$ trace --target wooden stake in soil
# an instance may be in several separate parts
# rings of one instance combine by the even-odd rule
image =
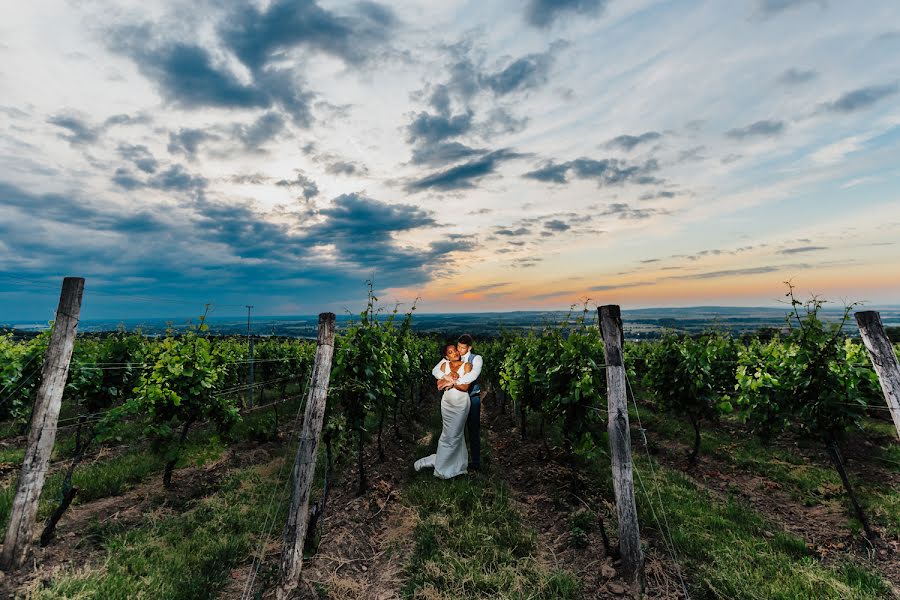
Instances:
[[[319,316],[317,347],[312,377],[312,383],[305,410],[301,436],[292,473],[293,489],[292,500],[284,533],[284,547],[281,560],[280,578],[276,594],[277,600],[286,600],[299,585],[302,563],[302,556],[307,525],[310,491],[312,486],[319,439],[323,423],[335,341],[335,314],[322,312]]]
[[[644,588],[644,569],[634,491],[626,384],[622,347],[624,339],[619,305],[607,305],[598,308],[604,345],[608,394],[608,429],[614,489],[618,521],[619,545],[625,579],[641,594]]]
[[[900,365],[890,341],[885,332],[878,311],[862,311],[855,314],[863,342],[869,354],[878,377],[897,432],[900,438]]]
[[[9,523],[0,559],[0,567],[7,570],[21,566],[30,548],[38,505],[57,431],[57,426],[63,392],[67,379],[69,364],[73,351],[84,286],[84,278],[65,277],[49,345],[45,355],[41,374],[42,378],[34,406],[27,446],[10,515]]]

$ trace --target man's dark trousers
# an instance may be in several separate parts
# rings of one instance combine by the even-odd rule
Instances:
[[[470,396],[470,408],[467,419],[466,427],[468,432],[470,448],[469,449],[469,461],[472,468],[480,470],[480,391]]]

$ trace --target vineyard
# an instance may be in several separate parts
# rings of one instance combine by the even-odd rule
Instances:
[[[845,334],[845,323],[824,323],[819,299],[792,301],[785,331],[736,337],[715,331],[689,336],[672,333],[658,341],[622,344],[618,362],[597,313],[585,307],[560,324],[474,342],[483,360],[483,470],[445,482],[412,470],[412,461],[433,451],[440,431],[439,398],[431,372],[445,340],[412,332],[413,312],[383,311],[370,288],[368,305],[332,341],[210,335],[204,319],[156,338],[125,331],[75,336],[59,406],[49,463],[20,559],[10,544],[17,516],[16,496],[31,455],[26,440],[46,423],[35,408],[46,382],[54,334],[0,336],[0,522],[7,533],[0,591],[5,597],[56,598],[297,598],[567,598],[626,597],[675,598],[900,598],[900,443],[877,373],[864,343]],[[614,472],[619,460],[610,416],[619,401],[630,440],[626,469],[634,484],[640,573],[632,573],[622,527],[622,490]],[[292,536],[298,536],[298,581],[283,587]],[[611,370],[622,366],[622,396],[617,396]]]

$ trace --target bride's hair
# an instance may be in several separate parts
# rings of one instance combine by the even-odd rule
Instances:
[[[447,357],[447,349],[451,346],[455,348],[457,344],[450,342],[443,344],[441,352],[442,358],[446,359]]]

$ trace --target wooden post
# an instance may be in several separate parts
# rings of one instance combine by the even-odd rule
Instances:
[[[248,404],[251,409],[254,404],[253,396],[254,384],[254,339],[250,337],[249,350],[249,355],[250,359],[249,366],[249,400]]]
[[[276,594],[277,600],[286,600],[299,585],[302,563],[302,556],[307,527],[307,517],[310,493],[313,481],[318,444],[323,422],[335,340],[335,314],[322,312],[319,316],[317,347],[312,377],[312,384],[306,405],[300,440],[292,473],[293,491],[291,504],[284,532],[284,546],[281,561],[280,578]]]
[[[67,380],[69,364],[73,351],[84,286],[84,278],[65,277],[50,340],[43,362],[41,383],[36,397],[25,454],[10,515],[8,527],[0,559],[0,567],[8,571],[22,565],[30,549],[38,505],[57,431],[57,426],[63,392]]]
[[[891,343],[885,332],[878,311],[862,311],[855,314],[863,342],[868,352],[878,377],[897,432],[900,438],[900,365]]]
[[[619,545],[625,578],[640,595],[644,588],[644,569],[634,492],[626,383],[622,346],[624,339],[619,305],[606,305],[599,307],[600,324],[604,345],[608,394],[608,429],[614,489],[618,521]]]

